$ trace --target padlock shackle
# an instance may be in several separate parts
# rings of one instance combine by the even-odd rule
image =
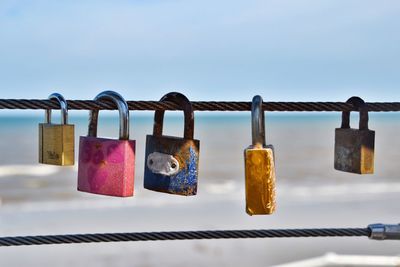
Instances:
[[[193,139],[194,135],[194,115],[193,108],[191,103],[186,96],[180,93],[176,92],[170,92],[162,97],[159,102],[164,102],[168,101],[173,102],[179,106],[183,110],[184,114],[184,139]],[[154,119],[153,134],[155,136],[162,136],[164,116],[166,110],[156,110]]]
[[[359,123],[359,129],[362,130],[368,130],[368,119],[369,121],[368,111],[367,107],[364,101],[360,97],[354,96],[350,98],[345,102],[352,104],[354,108],[358,110],[360,114]],[[350,111],[343,111],[342,114],[342,121],[341,128],[347,129],[350,128]]]
[[[105,91],[98,94],[94,99],[95,101],[106,100],[111,100],[117,106],[119,113],[119,140],[129,140],[129,111],[128,104],[122,96],[116,92],[112,91]],[[89,119],[88,136],[97,137],[97,129],[99,109],[90,111]]]
[[[263,108],[263,100],[261,96],[257,95],[253,97],[252,102],[251,108],[252,128],[252,145],[255,146],[260,146],[264,147],[266,145],[265,134],[265,120]]]
[[[57,93],[52,93],[54,94],[49,95],[48,99],[50,100],[52,99],[56,99],[60,105],[61,113],[61,124],[68,124],[68,112],[67,103],[63,96],[61,94]],[[49,124],[50,122],[51,124],[51,118],[52,110],[50,109],[46,109],[45,114],[45,123]]]

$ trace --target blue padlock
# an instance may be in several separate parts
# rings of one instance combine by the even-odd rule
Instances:
[[[184,112],[184,138],[169,136],[162,135],[164,115],[164,110],[157,110],[155,113],[154,122],[153,135],[147,135],[146,142],[144,185],[145,189],[173,194],[189,196],[197,194],[197,189],[199,158],[199,140],[193,139],[194,133],[194,115],[192,106],[189,100],[181,93],[172,92],[167,94],[161,98],[160,102],[173,102],[180,106]]]

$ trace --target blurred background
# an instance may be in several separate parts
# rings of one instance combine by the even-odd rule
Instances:
[[[91,99],[104,90],[116,90],[128,100],[156,100],[169,91],[180,91],[193,101],[203,100],[248,101],[257,93],[267,101],[344,101],[356,94],[368,102],[399,101],[400,91],[399,11],[400,5],[398,1],[184,1],[7,1],[0,1],[0,98],[25,98],[44,99],[53,92],[60,92],[67,99]],[[77,233],[185,230],[326,227],[362,227],[375,222],[398,223],[400,192],[398,164],[399,152],[400,113],[371,113],[369,127],[376,131],[375,150],[375,174],[359,176],[333,170],[334,129],[340,126],[341,113],[266,113],[267,142],[275,146],[277,174],[277,212],[270,216],[248,216],[245,212],[243,150],[251,143],[250,112],[195,112],[195,138],[201,141],[199,184],[198,196],[185,198],[143,190],[144,148],[145,135],[152,132],[153,112],[131,111],[131,138],[137,140],[135,194],[134,198],[120,199],[76,192],[77,167],[57,167],[38,164],[38,123],[44,121],[44,111],[1,110],[0,115],[0,199],[0,236]],[[387,241],[383,242],[371,241],[364,238],[347,238],[226,240],[119,243],[0,248],[0,266],[188,266],[269,266],[323,255],[327,253],[394,256],[399,254],[400,243]],[[118,129],[117,112],[101,111],[98,136],[117,137]],[[166,112],[165,134],[181,136],[183,129],[182,113]],[[70,111],[70,122],[76,125],[75,137],[87,134],[88,111]],[[358,117],[352,116],[353,126],[357,124]],[[55,111],[54,122],[60,118]]]

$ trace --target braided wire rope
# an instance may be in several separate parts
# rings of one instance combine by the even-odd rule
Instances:
[[[367,228],[317,228],[313,229],[280,229],[258,230],[235,230],[201,231],[159,232],[125,233],[107,233],[85,234],[54,235],[32,236],[0,237],[0,246],[11,246],[34,245],[81,243],[110,242],[143,241],[180,240],[209,239],[257,238],[310,237],[356,237],[365,236],[369,237],[371,234],[371,229]],[[272,111],[353,111],[354,107],[350,104],[343,102],[263,102],[263,110]],[[22,99],[0,99],[0,109],[59,109],[59,105],[56,100]],[[251,102],[212,101],[194,101],[192,104],[195,111],[251,111]],[[99,102],[91,100],[67,100],[69,110],[113,110],[117,108],[112,102],[105,101]],[[179,106],[171,102],[147,101],[127,101],[130,110],[180,110]],[[375,102],[373,103],[366,103],[368,111],[379,112],[391,112],[400,111],[400,102]]]
[[[325,111],[329,112],[336,111],[352,111],[355,109],[351,104],[343,102],[263,102],[263,109],[267,111]],[[236,101],[192,101],[193,109],[197,111],[251,111],[251,102]],[[0,109],[59,109],[59,105],[56,100],[38,99],[0,99]],[[114,103],[105,101],[100,102],[91,100],[67,100],[69,110],[90,110],[99,109],[112,110],[117,108]],[[127,101],[130,110],[180,110],[179,106],[171,102],[147,101]],[[368,102],[367,107],[368,111],[377,112],[391,112],[400,111],[400,102]]]
[[[191,231],[169,232],[152,232],[130,233],[108,233],[61,235],[28,236],[6,237],[0,237],[0,246],[44,245],[49,244],[91,243],[106,242],[146,241],[178,240],[213,239],[260,238],[317,237],[351,237],[370,236],[372,231],[368,228],[318,228],[316,229],[280,229],[258,230],[227,230],[205,231]]]

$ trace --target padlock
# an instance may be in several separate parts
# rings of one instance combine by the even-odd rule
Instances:
[[[175,103],[183,109],[184,113],[184,138],[162,135],[164,115],[164,110],[157,110],[155,113],[153,135],[147,135],[146,142],[144,185],[145,189],[173,194],[189,196],[197,194],[197,188],[199,156],[199,149],[200,141],[193,139],[194,131],[194,118],[193,109],[191,103],[183,94],[173,92],[167,94],[161,98],[160,102],[170,101]]]
[[[352,104],[360,112],[359,129],[354,129],[350,128],[350,111],[344,111],[342,114],[342,121],[341,128],[335,128],[335,147],[334,168],[341,171],[360,174],[372,174],[374,170],[374,148],[375,132],[368,129],[368,112],[367,107],[362,99],[358,97],[352,97],[346,102]]]
[[[135,158],[135,140],[129,140],[129,110],[126,102],[121,95],[112,91],[106,91],[97,95],[94,100],[97,101],[106,99],[114,102],[118,108],[119,112],[119,139],[97,138],[98,110],[92,110],[90,113],[90,119],[88,132],[88,136],[80,136],[78,175],[78,190],[89,193],[113,196],[124,197],[133,196],[134,186]]]
[[[246,206],[246,212],[250,215],[272,214],[276,208],[275,193],[275,170],[274,149],[272,145],[266,145],[265,136],[265,129],[264,112],[262,108],[263,99],[259,95],[253,97],[251,110],[252,124],[252,145],[244,150],[245,166],[245,184]]]
[[[74,125],[68,123],[68,114],[67,103],[63,96],[57,93],[53,93],[47,99],[55,99],[59,102],[61,110],[61,124],[55,124],[51,123],[51,110],[47,108],[45,116],[46,122],[39,124],[39,163],[55,165],[74,165]]]

